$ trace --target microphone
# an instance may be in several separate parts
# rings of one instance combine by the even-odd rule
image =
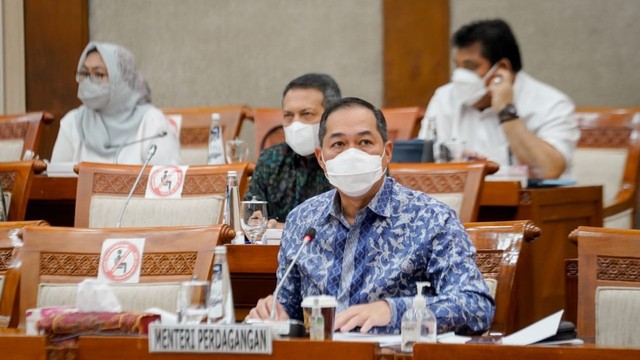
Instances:
[[[145,161],[142,166],[132,187],[122,208],[116,224],[116,228],[121,228],[121,223],[126,209],[129,203],[135,189],[138,185],[140,181],[142,175],[146,167],[151,159],[155,154],[157,149],[157,144],[153,144],[149,147]],[[166,131],[165,134],[166,136]]]
[[[260,325],[266,325],[270,327],[272,331],[282,336],[297,337],[304,337],[306,332],[304,325],[304,323],[298,320],[291,320],[279,321],[275,320],[277,296],[285,281],[305,246],[315,238],[316,233],[316,229],[310,226],[306,231],[303,237],[303,242],[284,274],[277,285],[273,295],[273,301],[269,320],[246,319],[244,323]]]
[[[117,165],[118,161],[119,155],[123,148],[139,143],[146,141],[164,137],[168,134],[168,132],[164,130],[162,130],[155,135],[154,135],[146,137],[136,140],[128,142],[118,145],[107,144],[105,147],[108,149],[115,148],[117,145],[118,149],[115,156],[115,162]]]
[[[290,272],[295,264],[302,251],[306,246],[310,242],[315,238],[316,233],[316,229],[313,227],[309,227],[306,231],[303,237],[303,242],[298,251],[289,265],[285,273],[277,285],[275,290],[273,294],[273,299],[270,316],[270,321],[275,319],[276,310],[277,296]]]

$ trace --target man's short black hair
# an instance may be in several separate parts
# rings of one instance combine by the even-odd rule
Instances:
[[[501,59],[506,58],[510,61],[514,72],[520,71],[522,67],[521,59],[518,44],[508,24],[501,19],[477,21],[463,26],[453,35],[452,41],[453,45],[458,48],[464,48],[472,45],[478,42],[481,44],[483,57],[489,60],[492,65],[496,63]]]
[[[320,145],[322,148],[323,139],[326,134],[326,123],[330,114],[340,109],[345,108],[361,107],[369,110],[374,114],[376,121],[376,127],[382,138],[385,144],[388,138],[386,120],[380,110],[376,108],[370,103],[362,99],[354,97],[347,97],[341,99],[333,104],[326,108],[322,115],[319,126],[319,139]]]
[[[329,106],[337,101],[341,98],[341,93],[338,85],[332,77],[326,74],[316,73],[307,73],[291,81],[285,88],[283,92],[283,98],[289,90],[298,88],[307,89],[316,89],[323,93],[323,102],[322,104],[325,109]]]

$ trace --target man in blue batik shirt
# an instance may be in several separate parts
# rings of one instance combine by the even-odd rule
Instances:
[[[345,98],[326,109],[321,119],[319,134],[321,148],[316,149],[315,154],[330,182],[336,189],[311,198],[294,209],[287,217],[279,256],[278,281],[302,244],[302,237],[309,226],[318,230],[315,239],[305,248],[279,293],[276,314],[277,319],[302,319],[301,300],[307,296],[324,294],[336,296],[338,304],[335,329],[345,332],[359,328],[360,332],[399,333],[402,314],[411,307],[417,281],[430,281],[431,287],[427,292],[427,304],[436,316],[439,332],[477,333],[489,328],[494,312],[494,304],[475,261],[475,249],[454,210],[424,193],[404,187],[384,175],[394,147],[387,137],[386,123],[381,112],[366,101],[355,98]],[[273,297],[260,300],[248,317],[269,319]]]

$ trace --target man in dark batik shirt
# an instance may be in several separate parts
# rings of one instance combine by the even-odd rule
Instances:
[[[280,227],[292,209],[309,198],[332,189],[314,155],[315,148],[319,147],[318,132],[320,119],[325,108],[341,98],[340,90],[335,80],[328,75],[311,73],[300,76],[289,83],[284,89],[282,106],[283,112],[283,125],[285,136],[285,142],[273,146],[261,152],[256,164],[249,188],[245,196],[246,201],[255,198],[268,202],[269,227]]]

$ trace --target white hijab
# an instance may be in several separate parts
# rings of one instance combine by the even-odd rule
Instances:
[[[148,85],[142,76],[136,71],[133,56],[127,49],[113,44],[97,42],[90,42],[83,51],[78,64],[78,71],[81,70],[89,52],[95,49],[101,56],[106,65],[109,78],[110,100],[104,108],[93,110],[83,105],[79,107],[78,116],[78,130],[81,142],[96,152],[105,156],[114,155],[117,151],[120,145],[132,140],[136,136],[138,128],[144,115],[152,106],[150,102],[150,91]]]

